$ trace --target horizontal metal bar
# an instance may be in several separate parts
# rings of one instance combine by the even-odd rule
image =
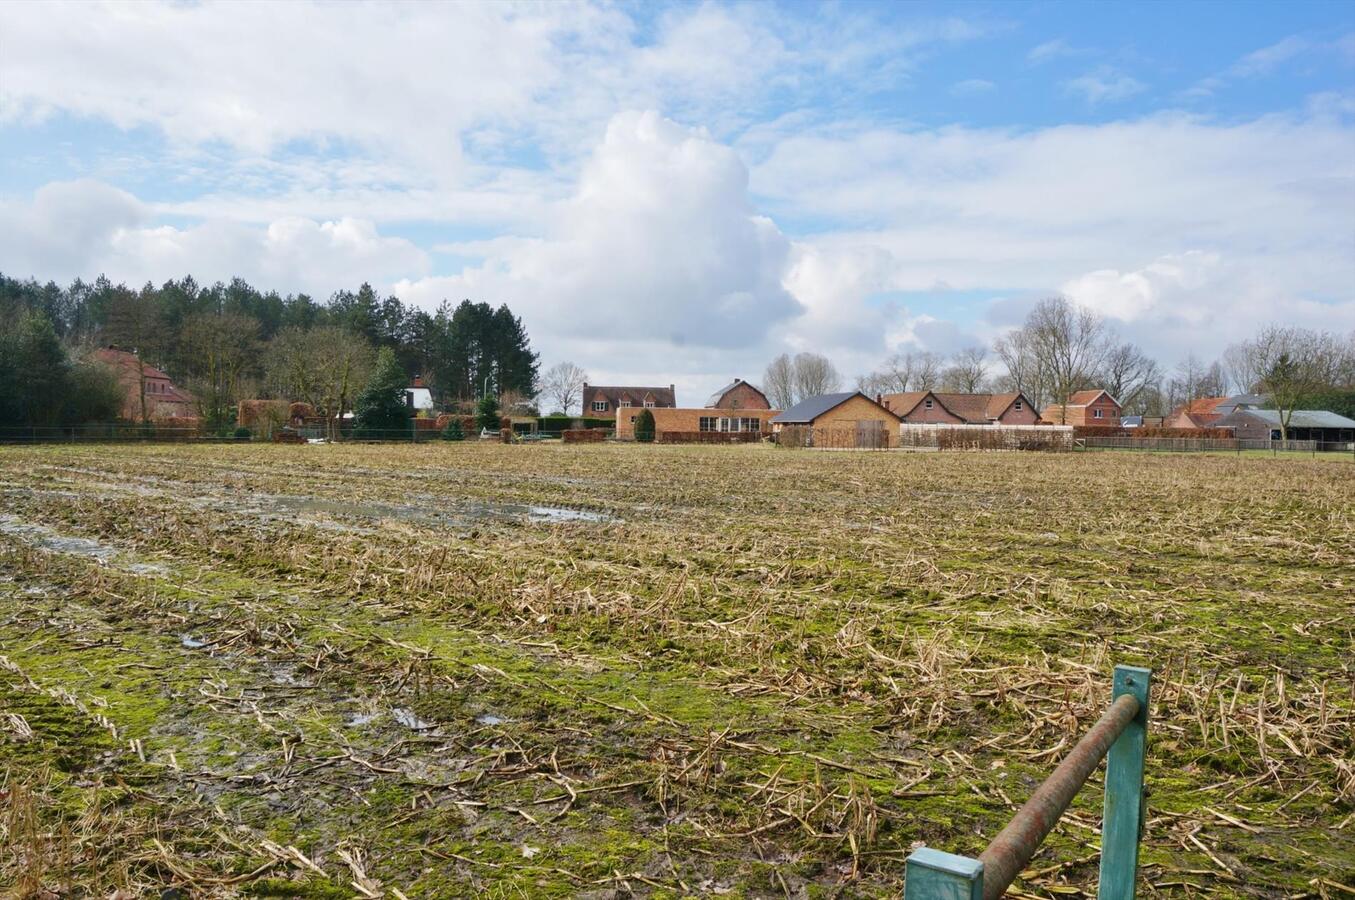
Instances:
[[[1140,703],[1137,697],[1125,694],[1118,697],[1106,712],[1078,743],[978,858],[984,865],[984,900],[1000,898],[1014,879],[1033,857],[1040,845],[1114,742],[1139,712]]]

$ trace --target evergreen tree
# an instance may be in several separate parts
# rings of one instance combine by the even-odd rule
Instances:
[[[655,437],[655,422],[653,413],[646,407],[637,415],[634,427],[635,440],[639,442],[653,442]]]
[[[448,422],[442,433],[442,438],[447,441],[463,441],[465,438],[461,417],[458,415],[452,417]]]
[[[501,421],[498,398],[491,393],[486,395],[477,403],[476,422],[477,428],[498,432],[501,426]]]
[[[397,432],[412,432],[413,425],[406,397],[407,377],[391,348],[383,346],[378,354],[375,372],[358,398],[355,405],[355,438],[373,438],[396,436]]]

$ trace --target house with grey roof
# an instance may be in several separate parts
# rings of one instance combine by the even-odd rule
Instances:
[[[768,410],[772,407],[766,395],[754,385],[740,378],[735,378],[732,382],[724,386],[711,395],[706,404],[706,408],[735,409],[759,409]]]
[[[1289,415],[1286,430],[1288,440],[1313,440],[1325,443],[1340,443],[1355,442],[1355,421],[1330,411],[1314,410],[1294,410]],[[1279,440],[1281,433],[1281,418],[1278,409],[1239,408],[1211,423],[1211,427],[1224,427],[1232,429],[1237,438],[1248,440]]]
[[[902,418],[888,408],[859,391],[818,395],[805,399],[771,419],[772,429],[782,444],[840,449],[883,449],[897,445]]]

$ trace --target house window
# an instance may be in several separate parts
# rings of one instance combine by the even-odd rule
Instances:
[[[929,410],[933,408],[933,400],[928,399],[924,401],[924,408]]]
[[[632,404],[629,399],[619,401],[618,406],[624,408],[629,408]]]
[[[761,432],[761,420],[757,418],[745,418],[741,420],[742,426],[740,430],[748,432]]]
[[[651,400],[646,400],[643,407],[651,409],[656,407],[655,401]]]
[[[592,410],[596,412],[604,412],[608,409],[608,404],[606,400],[598,400],[592,402]]]
[[[718,425],[719,421],[716,417],[703,416],[699,418],[699,431],[706,432],[711,432],[719,430]]]
[[[1022,401],[1018,400],[1014,402],[1014,410],[1019,411],[1023,409],[1023,405]]]
[[[1103,410],[1098,408],[1093,411],[1093,416],[1098,419],[1103,418]]]

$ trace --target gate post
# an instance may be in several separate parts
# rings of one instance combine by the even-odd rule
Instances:
[[[1151,670],[1132,666],[1115,666],[1112,701],[1124,694],[1132,694],[1139,702],[1139,711],[1108,751],[1103,813],[1102,846],[1098,900],[1134,900],[1139,844],[1143,820],[1143,782]]]
[[[983,863],[975,859],[947,853],[922,846],[912,853],[906,860],[904,900],[983,900]]]

